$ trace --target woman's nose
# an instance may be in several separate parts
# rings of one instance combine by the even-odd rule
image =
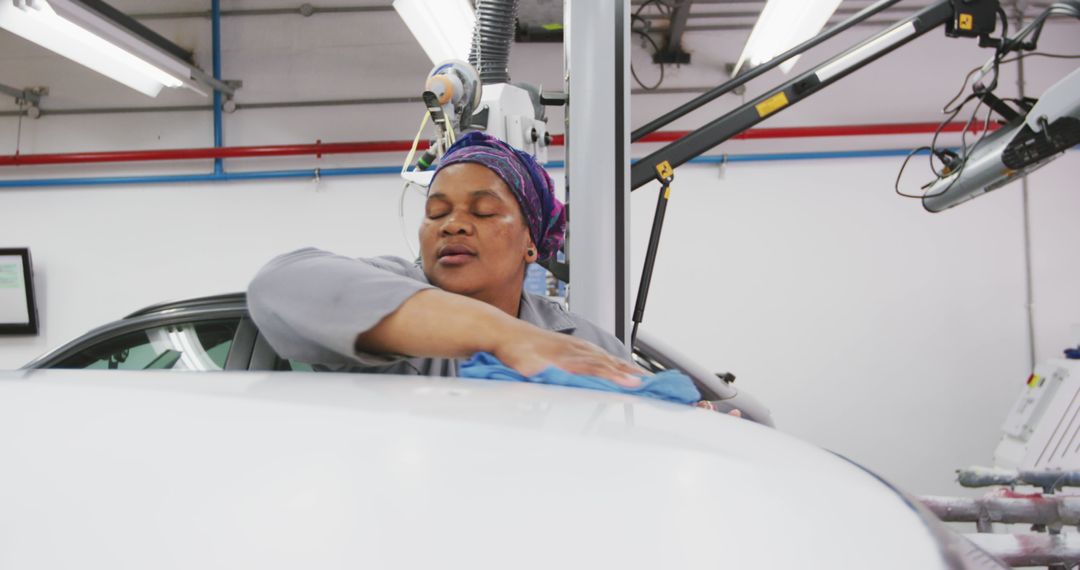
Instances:
[[[446,220],[442,227],[442,233],[446,235],[451,235],[462,234],[467,235],[471,234],[471,230],[472,226],[458,214],[452,214],[447,216]]]

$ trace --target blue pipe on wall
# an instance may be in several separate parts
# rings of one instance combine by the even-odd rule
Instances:
[[[212,0],[212,70],[214,79],[220,81],[221,77],[221,17],[220,0]],[[213,96],[214,148],[219,148],[223,147],[223,130],[222,103],[220,90],[214,89]],[[223,158],[214,158],[214,175],[220,175],[224,174]]]
[[[220,172],[204,174],[135,176],[129,177],[104,177],[10,180],[0,180],[0,188],[78,186],[90,186],[232,181],[286,179],[396,174],[400,172],[400,167],[396,166],[319,169],[307,169],[276,171]],[[708,164],[797,160],[890,157],[906,156],[910,151],[906,149],[884,149],[882,150],[849,151],[703,156],[690,160],[690,164]],[[545,166],[550,169],[560,169],[565,167],[565,161],[549,161]]]

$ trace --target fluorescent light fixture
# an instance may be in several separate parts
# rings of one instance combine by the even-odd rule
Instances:
[[[434,65],[452,59],[467,60],[471,44],[475,22],[475,15],[469,0],[393,0],[393,6]]]
[[[183,86],[194,87],[190,82],[192,70],[190,65],[168,54],[119,24],[77,1],[69,0],[0,0],[0,27],[109,77],[154,98],[165,87],[175,88]]]
[[[765,63],[795,46],[815,36],[825,25],[842,0],[768,0],[752,31],[732,74],[737,75],[744,65],[755,66]],[[789,73],[799,56],[795,56],[782,63],[778,68],[784,73]]]
[[[852,50],[829,64],[818,69],[815,75],[823,82],[828,80],[838,74],[848,70],[871,56],[879,54],[890,46],[900,42],[916,33],[914,22],[909,22],[899,26],[878,38]]]

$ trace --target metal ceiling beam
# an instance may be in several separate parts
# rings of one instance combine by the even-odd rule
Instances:
[[[692,0],[680,0],[672,8],[665,47],[653,55],[654,63],[665,63],[690,64],[690,54],[682,49],[682,36],[687,27],[687,21],[690,15]]]
[[[391,4],[380,5],[318,7],[306,3],[293,8],[234,9],[221,11],[220,16],[225,17],[296,15],[307,17],[318,14],[337,14],[356,13],[389,12],[394,11]],[[131,17],[141,20],[159,20],[178,19],[211,18],[212,14],[211,10],[202,10],[200,11],[162,12],[154,13],[132,13]]]
[[[760,15],[760,11],[744,11],[698,12],[691,12],[688,17],[693,20],[704,19],[744,19],[753,20],[748,24],[752,25]],[[844,16],[853,14],[858,12],[858,10],[839,8],[829,20],[838,20]],[[643,13],[640,18],[647,20],[667,21],[668,17],[664,14],[656,13]],[[1039,14],[1045,7],[1041,8],[1029,5],[1025,17],[1032,17]],[[884,12],[885,14],[896,13],[909,13],[911,9],[903,7],[894,7]]]

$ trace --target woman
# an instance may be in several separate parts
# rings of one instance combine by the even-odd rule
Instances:
[[[284,358],[316,364],[327,369],[444,376],[456,376],[456,360],[487,351],[522,374],[533,375],[552,365],[573,373],[606,378],[626,387],[639,386],[642,370],[630,362],[628,349],[611,335],[545,297],[522,293],[527,264],[552,257],[563,242],[566,219],[563,205],[555,197],[552,179],[529,155],[483,133],[469,133],[447,150],[433,177],[420,230],[421,261],[418,265],[400,258],[351,259],[309,248],[275,258],[259,272],[247,290],[250,313],[265,337]]]

